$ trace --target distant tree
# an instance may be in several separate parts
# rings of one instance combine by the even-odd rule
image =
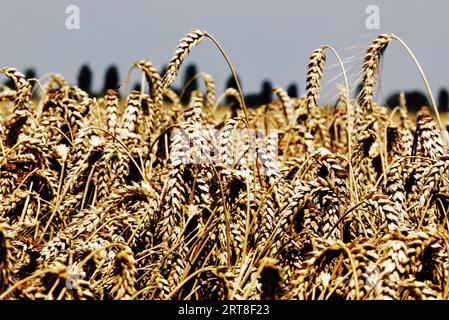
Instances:
[[[298,87],[294,82],[287,87],[287,92],[289,96],[289,97],[293,98],[297,98],[299,95],[299,91]]]
[[[110,65],[107,69],[105,73],[104,80],[103,93],[106,93],[108,89],[117,89],[119,85],[119,74],[118,69],[116,65]]]
[[[236,83],[235,79],[232,74],[231,74],[226,82],[225,89],[230,88],[238,89],[237,88],[237,81]],[[241,87],[242,85],[242,81],[239,76],[238,74],[237,77],[238,81],[239,79],[240,85]],[[243,88],[242,89],[243,91]]]
[[[193,64],[191,64],[186,67],[184,74],[183,81],[181,88],[181,90],[184,90],[184,93],[181,99],[182,104],[186,105],[189,102],[192,91],[197,90],[198,88],[198,80],[196,77],[193,81],[192,79],[196,76],[198,72],[197,67]]]
[[[264,80],[262,84],[262,89],[260,97],[261,98],[260,105],[269,103],[272,101],[273,87],[270,81],[266,80]]]
[[[249,94],[246,94],[245,97],[245,103],[247,107],[256,107],[261,105],[262,103],[261,94],[259,93],[253,93]]]
[[[405,96],[407,104],[408,109],[412,111],[417,111],[423,106],[429,106],[429,103],[427,98],[426,95],[419,91],[411,91],[409,92],[405,92]],[[399,97],[400,93],[394,93],[388,97],[386,101],[386,105],[390,107],[395,107],[399,105]]]
[[[438,100],[438,107],[440,111],[444,112],[448,112],[449,110],[449,95],[447,90],[446,89],[442,89],[439,91]]]
[[[141,91],[141,83],[135,83],[133,87],[132,86],[132,90],[137,91],[141,92],[139,91]]]
[[[89,66],[85,64],[82,66],[78,75],[78,87],[83,90],[90,94],[93,92],[91,92],[92,80],[92,72]]]
[[[26,69],[24,73],[26,78],[29,79],[38,77],[37,76],[37,75],[34,69],[33,68],[30,68]]]
[[[246,95],[245,98],[246,105],[249,107],[258,107],[262,105],[270,103],[272,100],[272,89],[273,89],[272,85],[268,80],[264,80],[262,83],[261,90],[259,93],[255,93]]]
[[[25,78],[28,79],[37,78],[37,75],[34,69],[33,68],[29,68],[25,70],[24,75],[25,73]],[[36,90],[35,90],[32,95],[33,98],[35,98],[37,93]],[[34,84],[33,82],[32,84]]]

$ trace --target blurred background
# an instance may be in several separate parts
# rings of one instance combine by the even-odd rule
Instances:
[[[107,1],[103,0],[49,0],[31,1],[18,0],[2,2],[0,24],[0,67],[15,67],[29,76],[41,77],[50,72],[60,72],[71,84],[76,84],[96,95],[102,95],[106,89],[123,83],[130,66],[139,59],[150,59],[161,71],[169,60],[178,41],[193,28],[205,29],[218,40],[228,54],[238,74],[250,105],[264,103],[272,99],[271,88],[277,86],[287,89],[293,97],[304,93],[308,60],[313,50],[323,44],[332,45],[340,54],[344,60],[351,87],[355,92],[358,84],[364,53],[370,42],[380,33],[396,33],[407,43],[422,65],[441,109],[447,109],[447,88],[449,84],[449,29],[447,25],[449,2],[436,0],[420,1],[395,0],[391,1],[369,0],[323,1],[265,0],[227,1],[193,0],[188,1],[152,0]],[[399,90],[408,93],[409,103],[418,105],[427,104],[424,86],[415,66],[402,47],[393,41],[385,52],[378,101],[395,105]],[[230,72],[223,58],[210,41],[205,40],[187,59],[174,86],[179,90],[190,77],[198,72],[210,73],[216,82],[218,95],[222,92],[229,81]],[[335,57],[329,54],[323,79],[322,103],[332,103],[338,98],[338,88],[344,81]],[[66,27],[72,13],[66,11],[70,5],[79,8],[79,30]],[[135,71],[131,81],[130,90],[138,83],[140,78]],[[193,83],[190,89],[203,84]]]

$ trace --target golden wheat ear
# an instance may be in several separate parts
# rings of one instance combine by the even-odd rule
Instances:
[[[168,88],[175,80],[178,73],[181,65],[192,49],[200,44],[206,35],[207,32],[196,29],[191,32],[181,39],[180,44],[176,48],[174,54],[171,59],[168,65],[167,70],[162,79],[162,88]]]
[[[140,60],[134,63],[133,67],[137,68],[143,72],[150,88],[150,95],[153,102],[157,109],[162,106],[162,98],[160,94],[159,95],[161,84],[161,77],[159,73],[150,60]]]
[[[248,114],[241,87],[234,68],[227,54],[217,40],[209,33],[195,28],[193,31],[189,33],[181,40],[179,45],[176,47],[175,52],[167,67],[167,70],[162,79],[158,95],[162,98],[163,92],[170,87],[170,86],[175,80],[181,65],[185,59],[190,53],[194,47],[198,46],[206,37],[210,39],[220,52],[226,61],[231,71],[233,77],[236,82],[237,87],[242,103],[243,111],[245,116],[245,120],[248,126],[252,124],[248,118]]]
[[[310,58],[310,61],[308,67],[306,88],[307,92],[306,96],[307,102],[307,108],[310,113],[314,108],[318,106],[319,102],[319,98],[321,86],[321,80],[323,72],[325,62],[326,58],[323,46],[314,51]]]
[[[9,286],[13,283],[13,268],[14,258],[12,254],[12,245],[13,235],[11,231],[11,227],[5,223],[1,223],[0,226],[0,271],[0,292],[2,292]]]
[[[55,86],[60,89],[67,86],[68,84],[66,80],[62,75],[57,73],[52,73],[49,78],[43,85],[43,91],[45,94],[49,94],[54,88]]]
[[[106,94],[104,98],[104,105],[106,109],[107,121],[107,129],[110,133],[114,134],[118,133],[116,132],[117,126],[117,117],[118,101],[118,97],[116,91],[109,89]]]
[[[392,38],[391,35],[385,34],[381,34],[373,41],[370,47],[368,47],[364,60],[363,68],[362,81],[362,88],[360,98],[360,105],[363,111],[366,112],[371,110],[373,105],[374,99],[374,90],[375,90],[381,57],[388,45]]]
[[[288,125],[291,125],[294,121],[294,110],[292,102],[287,92],[281,88],[277,87],[276,86],[273,90],[273,91],[277,96],[281,102],[285,120]]]
[[[210,75],[206,73],[201,73],[201,76],[204,82],[206,89],[205,102],[205,106],[207,110],[211,111],[213,108],[215,101],[215,83],[211,75]]]

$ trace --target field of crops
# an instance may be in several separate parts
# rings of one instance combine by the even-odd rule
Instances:
[[[216,94],[213,78],[205,73],[199,74],[207,90],[192,92],[188,106],[181,105],[180,98],[171,88],[186,57],[203,41],[211,41],[223,55],[235,76],[232,63],[217,41],[205,31],[194,30],[183,38],[177,47],[165,73],[161,76],[149,60],[137,61],[129,71],[142,74],[142,90],[129,92],[122,100],[112,89],[101,99],[93,98],[55,73],[42,83],[26,78],[14,68],[0,68],[0,73],[13,81],[14,87],[0,87],[0,142],[0,299],[319,299],[448,299],[449,295],[448,169],[449,165],[448,136],[444,115],[439,115],[432,94],[428,91],[431,105],[409,115],[405,97],[401,94],[400,105],[393,109],[378,105],[375,100],[381,59],[391,41],[398,41],[418,66],[417,77],[421,75],[427,88],[427,79],[406,44],[396,35],[380,35],[367,49],[363,64],[361,93],[353,100],[346,81],[340,89],[340,97],[335,107],[320,106],[319,95],[327,55],[340,56],[332,47],[325,45],[313,51],[308,68],[306,95],[293,99],[281,88],[275,88],[276,101],[258,108],[246,108],[240,87],[228,88],[220,98]],[[217,106],[226,98],[229,107],[220,112]]]

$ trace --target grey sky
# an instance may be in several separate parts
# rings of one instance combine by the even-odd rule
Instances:
[[[226,50],[243,82],[243,88],[246,93],[258,91],[262,79],[270,79],[274,85],[285,87],[292,82],[296,82],[303,93],[308,59],[313,50],[322,44],[329,44],[335,47],[344,59],[353,58],[347,62],[349,76],[357,78],[366,45],[380,33],[395,33],[403,38],[414,52],[426,73],[435,94],[442,87],[449,87],[449,28],[447,24],[449,2],[436,0],[418,1],[398,0],[394,1],[366,0],[355,1],[233,0],[222,1],[200,0],[181,1],[159,0],[145,1],[141,0],[119,1],[93,0],[50,0],[30,1],[16,0],[2,3],[0,23],[0,66],[15,66],[20,70],[30,67],[35,68],[39,75],[54,71],[61,73],[71,82],[75,82],[81,64],[88,62],[94,72],[94,88],[102,88],[104,70],[112,63],[118,64],[122,79],[130,65],[138,59],[147,58],[160,67],[169,60],[179,39],[193,28],[201,28],[213,34]],[[416,69],[405,52],[397,43],[393,43],[386,51],[382,75],[382,88],[385,93],[400,89],[410,90],[424,88]],[[223,59],[208,40],[194,50],[186,62],[195,62],[200,70],[211,74],[217,82],[217,90],[221,92],[229,71]],[[332,80],[339,72],[335,58],[328,54],[327,68],[323,80],[325,84],[322,102],[331,99],[336,92],[329,90],[342,81],[342,77]],[[66,15],[65,8],[72,4],[80,6],[81,30],[66,30],[65,25]],[[368,30],[365,26],[365,7],[372,3],[380,8],[380,30]]]

